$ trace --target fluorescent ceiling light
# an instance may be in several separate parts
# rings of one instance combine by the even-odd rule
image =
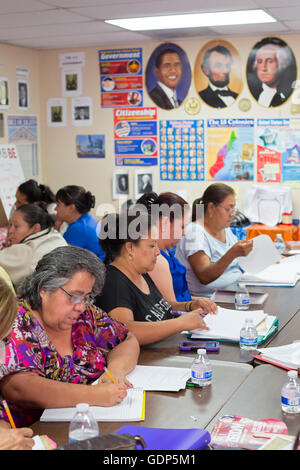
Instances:
[[[264,11],[260,9],[256,10],[252,10],[232,11],[207,13],[189,14],[158,16],[135,18],[106,20],[104,22],[133,31],[139,31],[165,29],[171,29],[186,28],[201,27],[250,24],[277,22],[274,18]]]

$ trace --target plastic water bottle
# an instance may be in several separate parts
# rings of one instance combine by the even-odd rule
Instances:
[[[202,387],[210,385],[212,381],[212,369],[211,364],[208,358],[206,353],[206,349],[198,349],[197,352],[198,355],[193,362],[191,370],[191,379],[192,383]]]
[[[300,384],[297,378],[298,374],[296,370],[292,370],[288,372],[288,381],[283,385],[281,392],[281,406],[282,410],[286,413],[293,414],[300,414]]]
[[[97,422],[92,415],[89,409],[89,405],[85,403],[81,403],[76,405],[76,413],[70,423],[69,428],[69,442],[74,442],[92,438],[99,436],[99,428]]]
[[[254,351],[257,349],[258,341],[258,333],[256,328],[253,323],[253,320],[250,318],[246,318],[245,322],[240,332],[240,348],[241,350],[250,351]]]
[[[281,234],[277,234],[275,240],[274,239],[274,244],[279,254],[281,254],[285,249],[285,244]]]
[[[250,305],[250,296],[245,284],[241,283],[239,283],[235,295],[235,309],[240,310],[248,310]]]

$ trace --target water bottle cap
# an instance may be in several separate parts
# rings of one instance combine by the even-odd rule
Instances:
[[[89,405],[86,403],[80,403],[76,405],[76,410],[79,412],[87,412],[89,409]]]
[[[295,370],[292,370],[288,371],[288,376],[291,378],[297,378],[298,374],[299,373]]]
[[[198,349],[197,352],[198,355],[206,354],[206,349]]]

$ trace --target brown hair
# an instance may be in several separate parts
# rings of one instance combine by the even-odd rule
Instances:
[[[208,204],[211,202],[215,205],[222,203],[227,196],[231,195],[235,195],[233,188],[223,183],[214,183],[208,186],[201,197],[194,200],[192,208],[192,221],[197,220],[197,207],[200,203],[204,205],[204,213],[206,212]]]
[[[16,297],[14,293],[11,288],[3,278],[0,278],[0,326],[1,324],[0,333],[0,339],[3,339],[9,332],[11,328],[15,318],[17,314],[17,302]]]

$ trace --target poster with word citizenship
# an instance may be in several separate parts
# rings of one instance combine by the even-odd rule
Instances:
[[[204,167],[204,120],[162,120],[159,125],[160,131],[160,180],[175,180],[179,181],[186,180],[204,180],[205,176]]]
[[[296,181],[300,181],[300,119],[257,119],[257,182],[275,182]]]
[[[99,50],[100,81],[101,101],[101,107],[141,107],[143,104],[143,77],[142,48],[130,48],[124,49]]]
[[[121,166],[131,165],[146,166],[157,165],[158,148],[157,135],[157,109],[153,107],[145,107],[137,109],[123,108],[114,110],[114,126],[115,148],[115,164]]]
[[[249,180],[254,180],[254,160],[255,156],[254,147],[254,119],[207,119],[206,147],[207,179],[212,180],[230,181]]]

